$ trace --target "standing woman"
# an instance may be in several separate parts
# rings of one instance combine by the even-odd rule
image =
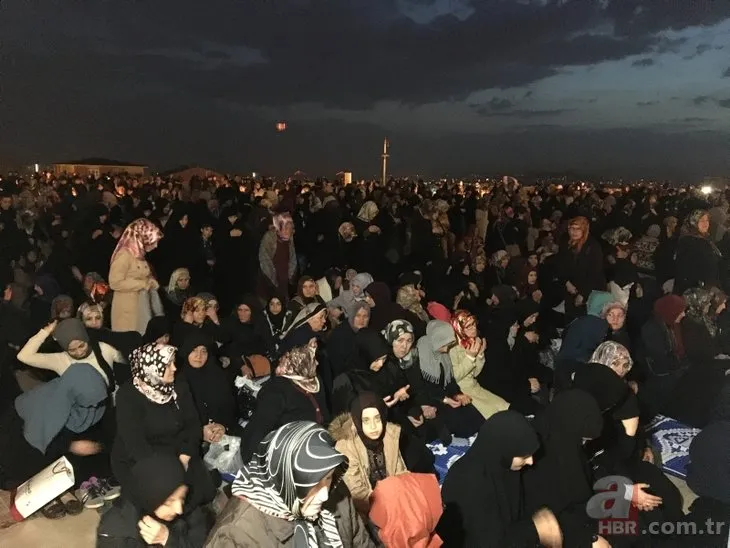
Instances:
[[[289,294],[289,286],[296,274],[297,266],[296,252],[293,238],[294,228],[294,223],[289,213],[281,213],[274,216],[273,221],[274,231],[270,230],[263,236],[259,249],[259,261],[262,275],[259,295],[264,296],[272,293],[271,288],[276,293],[286,298]]]
[[[696,287],[721,287],[720,265],[722,258],[721,252],[709,237],[710,220],[708,212],[704,210],[694,210],[687,218],[682,226],[676,248],[674,293],[680,295],[688,289]]]
[[[122,235],[112,256],[110,263],[109,284],[114,293],[112,304],[112,330],[117,331],[137,331],[144,334],[147,323],[152,316],[151,310],[142,310],[140,304],[140,295],[142,291],[153,291],[159,289],[159,284],[152,274],[148,263],[145,259],[145,255],[155,249],[163,236],[162,231],[148,219],[140,218],[129,224]]]

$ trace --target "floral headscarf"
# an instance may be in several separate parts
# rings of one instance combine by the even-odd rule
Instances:
[[[459,343],[464,348],[468,348],[470,344],[474,339],[467,336],[466,334],[466,330],[470,325],[475,324],[477,321],[475,316],[466,310],[457,310],[452,317],[451,323]]]
[[[168,366],[175,358],[176,348],[169,345],[164,345],[153,342],[136,349],[130,354],[130,362],[133,386],[153,403],[164,404],[177,398],[173,383],[164,383],[162,379]]]
[[[286,212],[275,215],[273,218],[273,225],[277,234],[278,238],[282,241],[288,241],[290,238],[290,236],[285,235],[284,231],[287,226],[293,227],[294,225],[293,221],[290,214],[287,212]]]
[[[598,363],[612,368],[618,364],[622,364],[625,369],[629,369],[633,366],[633,361],[629,352],[626,347],[614,341],[606,341],[599,345],[593,353],[589,361],[591,363]]]
[[[344,222],[338,227],[338,232],[341,238],[346,242],[351,242],[357,235],[355,227],[352,223],[348,222]]]
[[[117,255],[121,250],[126,250],[134,257],[141,260],[145,255],[145,248],[157,243],[163,238],[164,234],[153,222],[145,218],[140,218],[130,223],[126,228],[119,241],[111,258],[112,263]]]
[[[401,287],[398,290],[396,298],[396,303],[404,309],[409,311],[416,315],[420,319],[425,322],[429,321],[428,314],[421,304],[421,296],[419,290],[414,285],[410,284]]]
[[[372,201],[366,201],[362,206],[359,211],[357,216],[360,220],[364,222],[371,223],[378,214],[379,210],[378,206]]]
[[[711,312],[706,311],[707,308],[712,306],[713,300],[713,294],[710,290],[702,288],[691,288],[684,292],[683,296],[686,304],[686,313],[689,318],[699,323],[703,323],[707,329],[710,335],[714,337],[717,331],[717,327],[710,316]]]
[[[317,377],[317,361],[315,357],[315,352],[309,347],[303,346],[293,348],[287,352],[280,358],[275,371],[276,375],[290,379],[301,388],[307,392],[312,393],[318,393],[321,386]]]

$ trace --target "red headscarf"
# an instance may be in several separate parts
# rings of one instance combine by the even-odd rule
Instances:
[[[113,262],[117,254],[122,250],[126,250],[134,257],[141,260],[145,255],[145,248],[159,242],[164,236],[162,231],[151,221],[145,218],[141,218],[133,221],[127,226],[119,241],[109,263]]]
[[[682,296],[670,294],[660,298],[654,303],[654,314],[663,322],[673,335],[675,346],[675,351],[679,357],[683,357],[685,352],[684,350],[682,334],[680,326],[677,322],[677,318],[686,310],[686,303]]]
[[[465,310],[457,310],[454,314],[451,323],[459,343],[462,347],[467,348],[475,340],[466,335],[466,330],[471,324],[475,324],[477,320],[475,316]]]
[[[441,493],[435,476],[431,474],[407,473],[389,477],[378,482],[371,495],[370,519],[379,529],[379,536],[385,546],[403,548],[438,548],[443,545],[442,539],[433,532],[443,512]]]
[[[432,318],[450,323],[451,321],[451,313],[445,306],[437,302],[433,301],[428,303],[427,308],[428,313],[430,314]]]

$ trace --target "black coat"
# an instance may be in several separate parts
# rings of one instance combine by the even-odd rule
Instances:
[[[722,258],[708,239],[691,236],[681,236],[678,241],[676,251],[675,276],[674,293],[680,295],[687,289],[695,287],[721,287],[720,263]]]

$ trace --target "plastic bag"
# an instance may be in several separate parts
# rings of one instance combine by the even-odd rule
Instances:
[[[216,469],[222,474],[231,474],[235,475],[243,467],[243,462],[240,453],[240,448],[241,438],[234,436],[224,435],[219,442],[211,443],[209,448],[204,457],[204,463],[210,469]]]

